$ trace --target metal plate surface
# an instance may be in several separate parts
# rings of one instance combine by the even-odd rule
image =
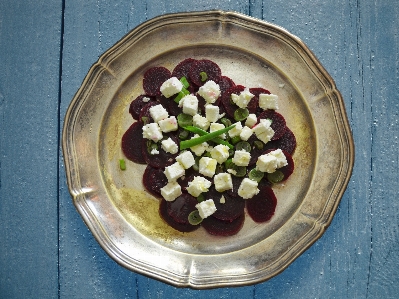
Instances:
[[[62,138],[67,181],[74,205],[101,246],[116,262],[129,269],[177,286],[200,288],[208,288],[254,284],[269,279],[283,270],[321,236],[331,221],[351,175],[354,157],[354,148],[343,101],[332,79],[304,43],[281,27],[234,12],[208,11],[164,15],[150,20],[134,29],[101,56],[97,63],[92,66],[70,105],[65,118]],[[142,184],[142,176],[145,166],[127,162],[127,171],[120,171],[118,162],[123,156],[120,142],[123,134],[133,121],[128,112],[130,102],[143,92],[142,81],[144,71],[153,66],[163,66],[172,70],[177,63],[188,57],[214,60],[220,67],[223,74],[233,79],[236,84],[252,87],[264,87],[280,97],[279,112],[286,118],[287,124],[297,137],[297,147],[293,156],[296,168],[292,176],[285,183],[273,186],[278,202],[274,217],[267,223],[259,224],[246,217],[243,229],[235,236],[222,238],[209,235],[202,229],[189,233],[176,232],[160,219],[158,212],[159,202],[145,191]]]

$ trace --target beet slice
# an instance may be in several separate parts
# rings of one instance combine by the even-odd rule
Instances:
[[[188,219],[189,214],[196,209],[195,205],[199,203],[198,202],[196,198],[187,193],[184,193],[178,197],[173,201],[168,201],[167,204],[167,211],[169,215],[173,218],[173,220],[179,223],[185,224],[189,224]]]
[[[249,88],[250,93],[254,94],[257,97],[259,97],[260,94],[270,94],[270,91],[266,89],[260,87],[256,87],[254,88]]]
[[[151,101],[144,106],[143,107],[139,115],[139,120],[141,121],[143,116],[148,118],[148,122],[153,122],[153,120],[150,114],[150,113],[149,109],[154,106],[159,105],[160,103],[155,101]]]
[[[210,234],[218,236],[231,236],[239,232],[239,231],[242,227],[245,219],[245,215],[244,213],[238,217],[234,220],[230,222],[231,221],[227,221],[221,220],[211,216],[206,218],[202,221],[202,225],[206,231]]]
[[[135,120],[139,120],[139,117],[142,110],[144,106],[145,106],[150,102],[147,100],[144,99],[150,99],[150,101],[154,101],[155,100],[154,97],[151,97],[147,95],[141,95],[136,98],[136,99],[132,101],[129,108],[129,112]]]
[[[150,96],[156,96],[160,94],[160,88],[163,83],[170,78],[171,78],[171,72],[167,69],[166,68],[161,66],[162,67],[153,67],[149,69],[144,73],[143,84],[143,88],[146,94]]]
[[[230,117],[234,119],[234,113],[239,107],[231,101],[231,94],[234,94],[232,93],[239,95],[245,88],[244,86],[240,85],[236,85],[224,93],[221,100],[223,105],[225,109],[226,114]]]
[[[272,189],[267,186],[262,186],[258,194],[251,198],[246,200],[246,205],[247,211],[250,217],[256,222],[265,222],[271,219],[274,214],[277,203],[277,199]]]
[[[276,169],[280,171],[284,174],[284,179],[280,182],[286,181],[293,172],[295,167],[294,164],[294,162],[292,156],[287,151],[283,150],[282,151],[286,158],[288,164],[286,166]],[[266,154],[272,151],[277,150],[275,149],[269,149],[265,151],[264,154]]]
[[[179,79],[179,80],[184,76],[187,80],[190,85],[188,89],[191,93],[194,93],[195,89],[195,87],[192,82],[190,78],[189,73],[193,63],[197,61],[196,59],[191,58],[187,58],[182,61],[173,69],[172,73],[172,77],[175,77]]]
[[[217,210],[212,216],[220,220],[231,221],[237,218],[244,213],[245,204],[245,200],[240,197],[233,197],[229,195],[225,192],[221,193],[217,191],[213,188],[211,191],[206,194],[205,199],[213,199]],[[225,203],[220,203],[220,199],[223,194],[225,199]]]
[[[123,152],[127,159],[139,164],[145,164],[146,162],[142,153],[141,145],[143,138],[142,132],[143,124],[142,122],[135,122],[127,130],[122,137],[121,147]]]
[[[274,135],[271,140],[276,140],[282,137],[285,132],[287,128],[285,119],[282,115],[277,112],[273,110],[267,109],[269,110],[264,110],[258,117],[258,123],[260,119],[269,119],[272,121],[271,128],[275,131]]]
[[[226,76],[221,76],[221,78],[218,84],[219,84],[220,90],[221,92],[221,96],[223,96],[223,94],[236,85],[232,79]]]
[[[210,81],[211,80],[217,83],[220,81],[221,77],[221,70],[219,66],[214,62],[210,60],[204,59],[202,60],[198,60],[192,63],[189,73],[189,77],[194,84],[198,86],[202,86],[206,81]],[[200,73],[204,71],[207,75],[207,80],[201,82],[201,78]]]
[[[155,168],[148,164],[143,175],[143,184],[147,191],[154,196],[160,198],[162,197],[160,189],[165,186],[168,182],[167,178],[161,168]]]
[[[277,140],[273,140],[269,142],[265,145],[265,149],[268,149],[279,148],[287,152],[292,156],[294,152],[296,147],[296,138],[293,132],[287,127],[287,128],[284,134]]]
[[[173,228],[181,232],[191,232],[199,228],[201,226],[199,225],[192,225],[188,223],[180,223],[175,221],[169,214],[167,210],[167,202],[163,198],[160,203],[159,212],[162,219],[166,222]]]
[[[253,97],[248,105],[248,109],[250,113],[256,113],[258,116],[264,110],[259,107],[259,95],[262,94],[270,94],[270,91],[266,89],[260,87],[257,87],[253,88],[249,88],[250,93],[254,94],[254,99]]]
[[[230,196],[235,197],[239,197],[238,192],[238,190],[243,178],[237,177],[233,175],[230,177],[232,177],[233,189],[231,190],[226,191]]]
[[[147,146],[147,142],[148,140],[143,138],[142,143],[141,141],[142,147],[142,154],[146,163],[151,166],[157,168],[163,168],[169,166],[175,162],[175,158],[180,153],[172,154],[164,151],[160,145],[158,149],[159,153],[160,154],[152,154],[148,152]],[[164,134],[164,137],[169,138],[169,137],[177,144],[179,144],[179,141],[177,137],[173,134],[169,133],[170,134]]]

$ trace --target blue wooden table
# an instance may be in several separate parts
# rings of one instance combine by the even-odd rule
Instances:
[[[334,1],[252,0],[248,1],[126,0],[114,1],[92,0],[2,1],[0,6],[0,298],[260,298],[399,298],[399,139],[399,2],[392,0],[338,0]],[[233,10],[280,25],[299,37],[306,43],[334,79],[343,96],[355,144],[355,162],[352,176],[332,223],[323,236],[279,275],[265,282],[250,286],[209,290],[197,290],[178,288],[127,270],[116,263],[102,250],[75,210],[67,187],[60,140],[66,110],[89,69],[101,54],[137,25],[156,16],[166,13],[210,9]]]

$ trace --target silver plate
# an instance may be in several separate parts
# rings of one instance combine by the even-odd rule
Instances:
[[[235,12],[207,11],[164,15],[146,22],[134,29],[100,57],[97,63],[93,65],[71,103],[66,114],[62,140],[68,186],[77,210],[103,249],[116,261],[124,267],[174,285],[201,288],[247,285],[267,280],[280,272],[321,236],[331,221],[350,177],[354,158],[353,142],[342,98],[330,76],[302,41],[280,27]],[[128,162],[126,171],[120,171],[118,161],[123,156],[120,143],[123,134],[133,121],[128,112],[130,101],[142,93],[142,79],[145,69],[154,66],[164,66],[172,70],[177,63],[187,57],[212,59],[221,67],[222,73],[240,84],[250,87],[264,87],[280,97],[279,110],[296,136],[297,146],[294,157],[296,167],[292,176],[285,183],[273,187],[279,202],[274,217],[268,223],[258,224],[247,217],[241,231],[235,236],[222,238],[209,235],[201,228],[193,233],[181,233],[174,230],[161,220],[158,213],[159,202],[145,191],[142,184],[142,176],[145,166]]]

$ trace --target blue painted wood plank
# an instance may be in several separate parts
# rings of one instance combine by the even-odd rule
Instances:
[[[41,3],[34,1],[0,1],[0,55],[1,59],[0,86],[0,298],[57,298],[58,292],[58,151],[59,128],[58,124],[60,40],[62,1],[48,1]]]
[[[132,28],[142,22],[163,13],[217,8],[242,12],[277,24],[284,27],[304,40],[336,81],[345,101],[356,145],[356,160],[353,175],[333,222],[322,238],[318,241],[281,274],[269,281],[248,287],[199,291],[176,288],[124,269],[111,260],[97,244],[73,208],[63,176],[60,180],[60,295],[64,298],[192,298],[196,297],[235,298],[247,297],[254,298],[378,298],[394,298],[399,293],[398,256],[398,207],[396,186],[398,181],[398,119],[399,115],[398,98],[398,58],[399,54],[398,35],[398,5],[392,1],[378,1],[372,2],[349,0],[342,0],[334,2],[316,1],[306,4],[296,1],[267,1],[253,0],[246,2],[219,1],[216,5],[209,1],[198,1],[193,3],[186,1],[148,1],[108,3],[104,1],[66,1],[61,114],[65,113],[66,108],[91,65],[108,48]]]

